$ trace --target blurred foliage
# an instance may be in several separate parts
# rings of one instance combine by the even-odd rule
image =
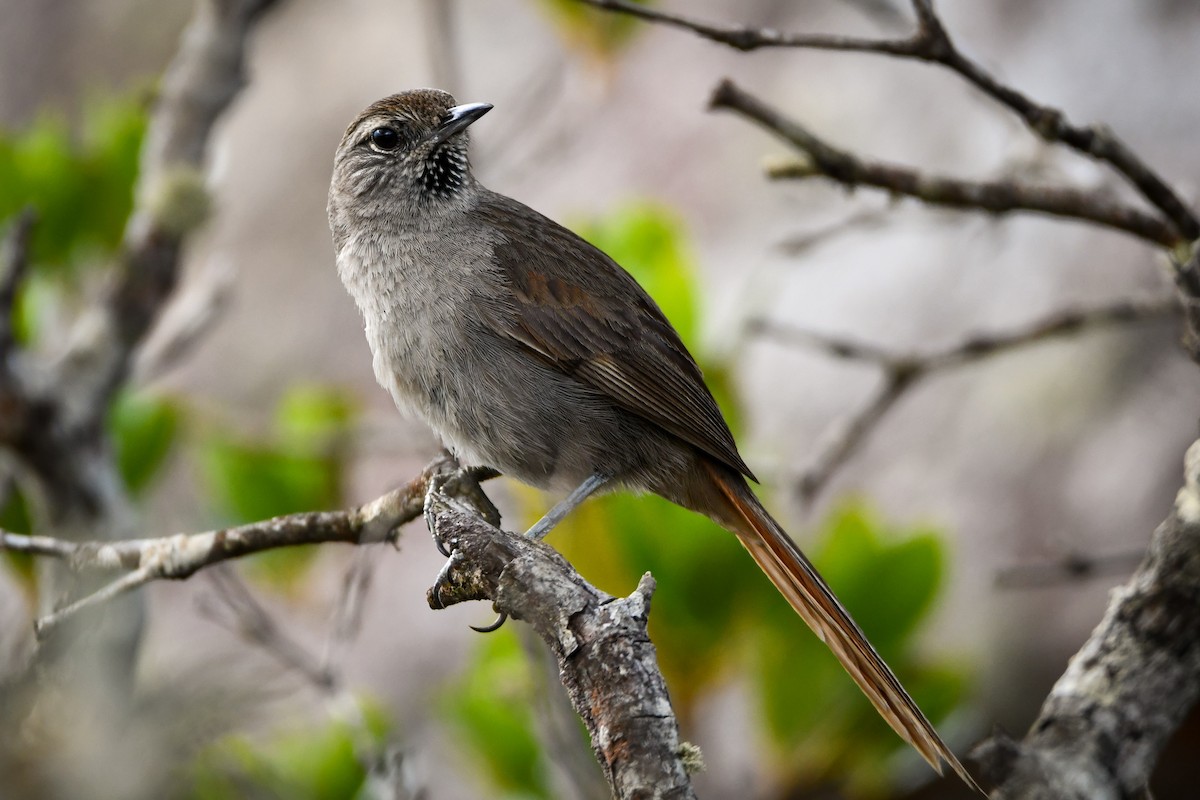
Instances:
[[[176,441],[180,422],[180,410],[174,401],[154,396],[147,392],[124,391],[118,395],[109,411],[107,422],[108,431],[115,453],[118,470],[126,486],[135,497],[141,494],[159,472]],[[31,533],[32,525],[27,501],[17,486],[12,484],[6,496],[0,496],[0,528],[19,533]],[[36,573],[33,560],[26,555],[4,551],[3,560],[11,569],[11,573],[30,599],[36,597]]]
[[[796,782],[814,782],[839,776],[855,794],[874,794],[886,790],[891,755],[907,749],[868,702],[827,649],[804,625],[783,599],[768,591],[755,610],[756,625],[750,640],[753,681],[778,768]],[[860,503],[846,503],[825,521],[811,558],[880,653],[931,720],[940,720],[966,699],[967,675],[947,665],[925,665],[915,657],[913,643],[920,624],[928,617],[944,579],[945,549],[938,534],[928,529],[890,530]]]
[[[763,726],[762,768],[774,772],[783,784],[799,788],[839,782],[849,793],[868,797],[886,791],[897,756],[908,747],[887,727],[823,643],[812,634],[731,535],[707,519],[657,498],[615,494],[592,499],[557,527],[551,542],[596,585],[618,595],[628,592],[646,570],[658,581],[649,628],[680,720],[686,728],[700,700],[727,680],[744,675],[756,699]],[[969,681],[960,669],[923,662],[914,654],[914,637],[929,614],[944,579],[945,551],[939,535],[930,529],[890,530],[860,502],[842,505],[821,526],[809,550],[814,562],[931,720],[939,720],[965,700]],[[695,270],[680,222],[668,211],[652,204],[635,202],[602,219],[575,224],[575,229],[626,267],[655,298],[697,358],[735,432],[738,415],[735,395],[726,390],[728,369],[702,348]],[[543,762],[546,756],[539,748],[528,753],[528,710],[518,702],[490,690],[475,693],[466,719],[477,720],[497,715],[523,730],[519,737],[498,728],[472,741],[493,776]],[[505,652],[500,666],[492,642],[483,642],[463,683],[472,685],[494,668],[516,673],[518,651]],[[547,509],[547,497],[531,489],[513,487],[530,524]],[[535,789],[509,781],[501,787],[534,793]]]
[[[136,496],[146,488],[162,466],[176,439],[180,423],[180,410],[173,401],[153,396],[146,392],[135,392],[126,390],[118,395],[109,411],[108,428],[114,447],[119,471],[127,488]]]
[[[33,209],[36,220],[30,245],[29,272],[19,289],[14,311],[14,332],[18,343],[34,342],[43,319],[84,267],[102,263],[117,252],[133,202],[138,169],[139,151],[147,124],[146,101],[137,94],[123,97],[96,99],[86,105],[76,124],[60,114],[44,114],[24,131],[0,131],[0,225],[6,226],[22,209]]]
[[[35,268],[71,270],[92,259],[113,255],[119,245],[133,202],[133,192],[138,170],[139,151],[147,120],[144,100],[137,96],[90,102],[76,125],[59,115],[44,115],[26,130],[19,133],[0,131],[0,222],[10,218],[25,207],[33,207],[38,219],[31,245],[31,261]]]
[[[619,54],[639,30],[646,27],[629,15],[609,13],[587,6],[575,0],[538,0],[537,5],[542,8],[569,49],[602,63],[608,63]],[[647,0],[630,0],[638,5],[653,5]]]
[[[366,778],[363,760],[385,750],[389,727],[381,711],[365,707],[361,726],[335,721],[322,727],[300,725],[277,737],[262,741],[241,735],[228,735],[206,748],[191,767],[178,796],[182,800],[229,800],[233,798],[307,800],[347,800],[361,796]]]
[[[347,393],[328,387],[300,386],[287,389],[276,410],[271,431],[265,436],[254,438],[219,430],[199,443],[202,472],[216,509],[227,524],[238,524],[301,511],[343,507],[344,474],[347,461],[346,439],[354,423],[355,407]],[[271,550],[241,561],[251,566],[252,574],[281,589],[293,588],[306,573],[318,548],[307,546]]]
[[[475,763],[479,765],[490,785],[488,797],[552,799],[548,778],[547,756],[537,734],[533,709],[545,701],[538,698],[542,689],[512,627],[508,626],[481,639],[463,673],[442,696],[441,710],[476,755]]]
[[[72,290],[83,267],[110,259],[116,254],[133,202],[140,147],[147,123],[146,104],[139,96],[91,102],[73,125],[64,116],[44,115],[22,132],[0,132],[0,221],[6,221],[26,207],[37,212],[30,252],[30,270],[18,296],[15,325],[18,342],[36,342],[42,325],[64,293]],[[215,509],[227,522],[241,522],[297,511],[341,505],[344,459],[341,436],[352,422],[352,406],[343,395],[326,389],[298,388],[286,393],[276,414],[274,430],[265,440],[251,440],[221,429],[197,442],[188,442],[190,451],[198,451]],[[186,413],[179,402],[127,390],[117,396],[107,420],[120,473],[130,491],[136,496],[151,484],[178,438]],[[301,574],[309,556],[290,552],[260,558],[265,573],[286,583]],[[27,533],[29,521],[25,499],[14,489],[0,500],[0,526]],[[5,554],[27,585],[33,573],[27,562]]]
[[[60,115],[45,114],[23,131],[0,131],[0,227],[7,229],[18,213],[28,208],[36,213],[29,254],[29,271],[19,288],[13,318],[15,339],[23,344],[35,341],[44,318],[83,267],[110,257],[117,251],[133,202],[139,154],[147,119],[145,102],[137,96],[95,99],[85,107],[77,125]],[[126,392],[117,399],[108,420],[122,477],[133,493],[145,488],[164,460],[175,438],[178,415],[172,403]],[[31,523],[27,501],[14,484],[0,494],[0,527],[16,532],[30,533]],[[27,592],[33,593],[34,571],[30,559],[7,552],[3,557]]]
[[[16,533],[29,534],[32,529],[27,501],[16,486],[13,484],[8,486],[0,496],[0,528]],[[29,555],[0,549],[0,564],[4,564],[29,601],[33,602],[36,597],[36,580],[35,559]]]

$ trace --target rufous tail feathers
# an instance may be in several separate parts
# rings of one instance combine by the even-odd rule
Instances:
[[[763,571],[795,610],[832,651],[888,724],[941,775],[943,760],[971,787],[985,794],[947,746],[813,566],[778,523],[769,515],[740,476],[733,476],[715,465],[705,464],[714,482],[735,513],[728,521],[741,542]]]

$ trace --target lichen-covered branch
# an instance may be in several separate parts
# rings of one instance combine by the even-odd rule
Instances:
[[[1200,440],[1190,447],[1185,459],[1184,482],[1170,516],[1155,531],[1145,560],[1131,579],[1113,593],[1104,618],[1055,684],[1027,736],[1019,743],[998,734],[978,747],[975,756],[996,789],[992,796],[998,800],[1098,800],[1144,796],[1159,753],[1200,696],[1200,542]]]
[[[363,543],[386,541],[399,526],[422,515],[426,490],[432,476],[446,469],[447,460],[438,460],[407,484],[355,509],[336,511],[297,513],[231,528],[170,536],[127,540],[74,542],[43,536],[26,536],[0,530],[0,548],[62,560],[72,573],[117,572],[122,574],[93,592],[35,621],[35,629],[41,637],[80,611],[159,579],[186,579],[203,568],[246,555],[282,547],[329,542]]]
[[[426,521],[440,547],[451,555],[427,597],[432,608],[443,608],[467,600],[491,600],[498,612],[530,624],[556,655],[564,687],[588,730],[594,750],[617,799],[666,798],[678,800],[695,797],[688,777],[699,761],[695,748],[680,742],[677,724],[646,628],[654,582],[647,573],[629,598],[614,598],[590,586],[559,554],[543,543],[491,526],[433,485],[426,504]]]

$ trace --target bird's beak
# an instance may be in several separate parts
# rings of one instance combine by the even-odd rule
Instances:
[[[461,132],[493,108],[493,104],[483,103],[472,103],[455,106],[449,109],[445,119],[434,131],[431,138],[433,144],[438,145]]]

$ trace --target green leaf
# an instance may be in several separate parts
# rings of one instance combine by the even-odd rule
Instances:
[[[342,504],[342,474],[345,464],[343,441],[353,427],[353,404],[337,390],[303,386],[289,389],[278,405],[271,434],[255,439],[234,438],[230,433],[218,433],[206,443],[203,461],[204,474],[219,508],[235,522],[253,521],[295,512],[336,507]]]
[[[31,245],[31,261],[36,270],[46,268],[70,271],[87,261],[108,256],[116,251],[132,208],[140,148],[147,120],[145,105],[140,99],[120,98],[91,102],[84,110],[83,122],[77,130],[71,128],[63,117],[45,114],[22,132],[0,131],[0,222],[29,206],[39,214]]]
[[[381,750],[386,739],[388,726],[379,711],[369,708],[364,711],[366,719],[361,728],[337,721],[322,727],[305,726],[262,742],[240,735],[228,736],[203,751],[190,768],[188,786],[181,796],[195,800],[224,800],[235,797],[275,797],[293,800],[344,800],[355,797],[364,784],[366,773],[358,755],[359,748]]]
[[[332,389],[303,386],[290,389],[279,402],[271,432],[267,436],[249,439],[236,437],[230,432],[218,432],[203,442],[201,452],[201,470],[215,506],[231,525],[298,512],[343,507],[343,477],[347,461],[344,443],[354,424],[354,406],[344,394]],[[264,552],[243,561],[253,565],[257,575],[286,590],[306,574],[317,548],[295,547]]]
[[[337,478],[331,464],[320,455],[290,452],[273,443],[245,443],[224,439],[215,439],[208,444],[204,465],[206,478],[220,507],[233,521],[246,522],[302,511],[334,507],[340,494]]]
[[[177,436],[180,416],[178,408],[168,400],[154,397],[144,393],[124,392],[118,395],[109,412],[108,427],[114,443],[119,471],[130,491],[136,495],[146,488],[165,460]]]
[[[233,524],[265,519],[295,512],[340,506],[340,466],[321,456],[285,452],[270,444],[249,444],[218,438],[206,442],[202,462],[205,479],[216,505]],[[295,586],[306,574],[317,552],[313,545],[270,550],[241,560],[255,576],[282,590]]]
[[[29,534],[32,530],[31,519],[27,503],[20,490],[13,485],[0,506],[0,527],[12,533]],[[1,554],[11,573],[31,601],[36,601],[37,572],[35,559],[31,555],[0,549]]]
[[[35,272],[27,275],[18,287],[13,310],[12,323],[14,340],[23,347],[37,341],[37,336],[43,325],[43,320],[53,316],[49,311],[60,301],[62,294],[62,281]]]
[[[507,628],[488,635],[480,640],[464,673],[443,692],[440,705],[443,713],[475,753],[489,783],[508,797],[550,798],[546,758],[538,738],[531,709],[539,702],[537,685],[526,655],[512,630]],[[497,796],[496,792],[488,792],[488,796]]]
[[[347,431],[355,415],[356,407],[349,395],[343,391],[327,387],[307,385],[290,388],[281,401],[276,414],[278,432],[291,448],[317,450],[334,446],[339,438]]]
[[[686,717],[704,689],[728,664],[728,642],[744,608],[743,599],[763,579],[735,538],[708,519],[656,497],[617,494],[595,498],[558,526],[553,543],[594,584],[616,595],[628,595],[644,572],[651,571],[657,583],[649,629],[658,649],[660,665],[669,684],[677,712]]]
[[[837,586],[839,596],[879,651],[886,656],[903,646],[932,605],[941,584],[944,565],[943,547],[937,535],[928,531],[912,531],[888,535],[864,508],[848,505],[833,514],[828,524],[829,530],[816,556],[828,582]]]

